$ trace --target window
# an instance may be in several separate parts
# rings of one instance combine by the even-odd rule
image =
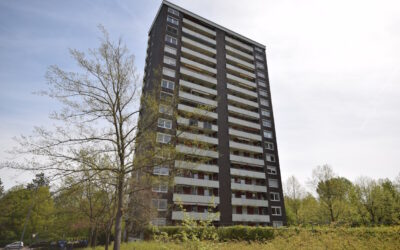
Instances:
[[[276,179],[268,179],[269,185],[269,187],[276,188],[278,188],[278,180]]]
[[[276,161],[275,156],[271,154],[267,154],[266,156],[266,160],[270,162],[275,162]]]
[[[176,10],[169,7],[168,8],[168,13],[175,14],[173,15],[179,16],[179,12]]]
[[[257,71],[257,76],[264,78],[265,78],[265,74],[259,71]]]
[[[176,35],[178,34],[178,30],[175,28],[169,25],[168,24],[166,30],[169,32],[174,33],[172,34]]]
[[[277,168],[274,166],[267,166],[267,173],[269,174],[276,175],[277,173]]]
[[[167,199],[152,199],[152,204],[154,208],[157,208],[157,210],[162,211],[168,210],[167,209]]]
[[[265,142],[265,149],[270,150],[274,150],[274,144],[271,142]]]
[[[265,81],[258,80],[258,85],[262,87],[265,87],[266,89],[267,86]]]
[[[179,25],[179,21],[177,19],[170,16],[167,16],[167,22],[168,22],[175,25]]]
[[[190,118],[189,121],[189,126],[198,126],[198,121],[194,119]]]
[[[163,75],[165,75],[171,77],[175,77],[175,71],[171,69],[167,68],[164,67],[163,70]]]
[[[173,113],[172,107],[166,105],[160,104],[159,108],[159,112],[165,114],[172,115]]]
[[[175,38],[171,36],[167,35],[166,34],[165,40],[166,42],[176,45],[178,44],[178,40]]]
[[[264,106],[269,106],[269,101],[265,99],[261,98],[260,99],[260,104]]]
[[[166,64],[173,66],[176,66],[176,59],[170,57],[164,56],[163,62]]]
[[[259,62],[256,62],[256,67],[260,69],[264,69],[264,64]],[[256,57],[257,57],[257,56],[256,55]]]
[[[263,119],[262,122],[263,126],[267,127],[271,127],[272,125],[271,126],[271,121],[269,120]]]
[[[271,113],[270,115],[270,111],[263,109],[261,109],[261,114],[264,116],[270,117]]]
[[[154,226],[165,226],[166,224],[166,218],[156,218],[151,220],[151,224]]]
[[[268,139],[272,139],[273,137],[272,136],[272,132],[270,131],[264,130],[263,133],[264,137]]]
[[[158,121],[158,127],[162,128],[171,129],[172,127],[172,121],[170,120],[159,118]]]
[[[277,227],[275,228],[282,227],[283,226],[283,222],[281,221],[273,221],[273,227]]]
[[[156,137],[157,142],[166,144],[170,142],[172,137],[172,136],[168,134],[158,133],[157,134],[157,139]]]
[[[153,192],[162,193],[167,193],[168,191],[168,184],[165,182],[159,182],[154,184],[153,183],[152,190]]]
[[[171,54],[176,55],[177,54],[177,50],[174,48],[166,45],[164,48],[164,51]]]
[[[169,93],[161,91],[160,94],[160,99],[167,102],[171,102],[173,98],[173,95]]]
[[[174,90],[174,84],[175,86],[174,82],[164,79],[162,79],[161,83],[161,87],[164,88],[172,90]]]
[[[281,211],[281,207],[276,206],[275,208],[275,206],[271,206],[272,215],[276,215],[278,216],[282,215]]]
[[[259,93],[260,95],[264,97],[268,97],[268,95],[267,91],[260,90]]]
[[[279,193],[275,192],[270,192],[270,200],[273,201],[280,201],[280,197]]]
[[[255,50],[259,52],[263,53],[264,50],[262,48],[256,47],[255,46]]]
[[[256,52],[255,58],[256,56],[256,59],[263,61],[264,61],[264,59],[262,55],[257,53]],[[264,65],[262,65],[262,68],[264,68]]]
[[[154,167],[153,170],[153,174],[156,175],[161,175],[168,176],[169,174],[169,170],[168,166],[157,166],[159,167]]]
[[[208,129],[212,129],[212,124],[209,122],[203,122],[203,128]]]

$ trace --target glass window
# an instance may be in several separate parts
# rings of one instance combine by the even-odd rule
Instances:
[[[154,167],[153,170],[153,174],[156,175],[165,175],[165,176],[169,175],[169,170],[168,166],[156,166],[158,167]]]
[[[267,127],[271,127],[272,125],[271,126],[271,121],[269,120],[263,119],[262,122],[263,126]]]
[[[276,160],[275,161],[275,156],[271,154],[267,154],[266,156],[266,160],[270,162],[275,162]]]
[[[256,67],[260,69],[264,69],[264,64],[259,62],[256,62]]]
[[[152,203],[153,207],[160,211],[161,210],[166,210],[167,208],[167,199],[152,199]]]
[[[170,142],[172,137],[172,136],[168,134],[158,133],[157,134],[157,139],[156,137],[157,142],[166,144]]]
[[[273,138],[272,133],[271,131],[264,130],[263,133],[264,137],[270,139],[272,139]]]
[[[170,57],[164,56],[164,60],[163,58],[164,63],[172,66],[176,66],[176,59]]]
[[[268,95],[267,91],[261,90],[259,92],[261,96],[268,97]]]
[[[260,77],[265,78],[265,74],[260,71],[257,71],[257,76]]]
[[[168,12],[177,16],[179,16],[179,12],[176,10],[172,8],[168,7]]]
[[[173,99],[173,95],[170,93],[165,92],[161,91],[160,94],[160,100],[167,102],[171,102]]]
[[[280,201],[280,197],[279,193],[275,192],[270,192],[270,200],[273,201]]]
[[[282,227],[283,226],[283,222],[281,221],[273,221],[273,227],[277,227],[275,228]]]
[[[178,33],[178,30],[175,28],[169,25],[167,25],[167,28],[166,28],[168,32],[170,32],[174,34],[175,35],[179,34]]]
[[[281,211],[281,207],[279,207],[271,206],[272,215],[276,215],[280,216],[282,214]]]
[[[165,114],[172,115],[173,113],[172,107],[166,105],[160,104],[159,108],[159,112]]]
[[[264,106],[268,106],[269,108],[269,101],[263,98],[260,98],[260,104]]]
[[[277,173],[277,168],[274,166],[267,166],[267,173],[270,174],[276,175]]]
[[[264,61],[264,59],[262,55],[257,53],[256,52],[255,58],[256,56],[256,59],[263,61]],[[262,65],[262,68],[264,68],[264,65]]]
[[[269,187],[276,188],[278,188],[278,180],[276,179],[268,179],[269,185]]]
[[[170,120],[159,118],[158,121],[158,127],[162,128],[171,129],[172,127],[172,121]]]
[[[167,22],[168,22],[175,25],[179,25],[179,21],[177,19],[170,16],[167,16]]]
[[[265,87],[266,89],[267,86],[265,81],[258,80],[258,85],[262,87]]]
[[[161,83],[161,87],[164,88],[172,90],[174,90],[174,87],[175,83],[171,81],[164,79],[162,79]]]
[[[175,70],[174,70],[167,68],[164,67],[163,70],[163,75],[165,75],[171,77],[175,77]]]
[[[265,142],[265,149],[272,150],[274,150],[274,144],[271,142]]]
[[[151,224],[154,226],[165,226],[166,224],[166,218],[156,218],[151,220]]]
[[[261,109],[261,114],[264,116],[270,117],[271,114],[269,113],[271,112],[265,109]]]
[[[166,42],[176,45],[178,44],[178,40],[175,38],[169,35],[166,35],[165,40]]]
[[[176,55],[177,54],[177,50],[174,48],[166,45],[164,48],[164,51],[171,54]]]
[[[152,191],[154,192],[161,193],[167,193],[168,191],[168,184],[165,182],[160,182],[158,183],[154,183],[152,187]]]
[[[261,48],[257,47],[255,47],[255,50],[262,53],[265,51]]]

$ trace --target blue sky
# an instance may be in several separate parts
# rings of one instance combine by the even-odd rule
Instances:
[[[353,180],[362,175],[377,178],[393,178],[400,173],[400,18],[400,5],[395,1],[297,1],[293,0],[277,1],[252,1],[253,5],[243,5],[244,1],[200,0],[187,1],[179,0],[173,2],[193,12],[266,45],[282,172],[284,179],[293,174],[305,183],[316,165],[329,163],[338,174]],[[137,1],[41,0],[2,0],[0,7],[0,161],[11,159],[6,152],[14,146],[13,137],[22,134],[28,135],[34,126],[41,125],[52,126],[47,114],[58,108],[57,104],[46,98],[32,93],[46,88],[44,76],[48,65],[56,64],[65,69],[76,70],[76,66],[68,53],[68,48],[86,49],[97,47],[100,34],[97,28],[98,23],[104,25],[114,39],[121,35],[130,50],[136,57],[136,65],[141,74],[143,70],[148,30],[160,4],[158,0]],[[2,169],[0,175],[7,188],[30,179],[30,174]]]

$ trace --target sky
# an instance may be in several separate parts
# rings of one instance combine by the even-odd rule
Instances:
[[[353,181],[362,176],[394,179],[400,171],[400,2],[387,0],[373,1],[338,0],[334,1],[258,0],[245,1],[239,0],[173,0],[171,2],[265,45],[266,49],[282,177],[283,181],[293,174],[305,185],[311,176],[312,171],[317,165],[330,164],[337,174]],[[160,5],[160,0],[123,1],[93,0],[1,0],[0,8],[0,161],[19,160],[8,153],[16,144],[12,137],[31,134],[34,126],[52,126],[52,121],[47,117],[51,111],[60,107],[55,101],[33,93],[46,89],[45,74],[48,66],[55,64],[66,70],[76,70],[77,66],[67,52],[69,47],[85,51],[98,46],[100,33],[97,27],[101,23],[113,38],[121,37],[136,58],[136,65],[142,75],[144,67],[147,33]],[[31,180],[33,174],[0,168],[0,176],[6,189]]]

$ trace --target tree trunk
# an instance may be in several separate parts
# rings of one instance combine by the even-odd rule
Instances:
[[[124,194],[123,191],[123,187],[124,177],[123,177],[119,179],[119,181],[117,191],[117,210],[115,220],[115,232],[114,245],[113,249],[116,250],[120,250],[121,241],[122,229],[122,222],[123,210],[122,212],[123,206],[123,198]]]

